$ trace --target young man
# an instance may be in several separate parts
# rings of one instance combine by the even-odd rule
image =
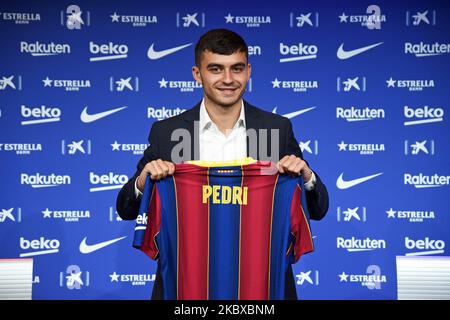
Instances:
[[[317,174],[312,171],[302,157],[302,153],[294,136],[291,123],[287,118],[258,109],[242,99],[251,71],[251,66],[248,62],[248,49],[244,40],[237,33],[224,29],[215,29],[207,32],[199,40],[195,48],[195,65],[192,69],[193,77],[203,86],[204,94],[203,100],[191,109],[177,116],[153,124],[149,137],[149,145],[138,164],[136,173],[122,188],[117,197],[117,210],[120,217],[126,220],[136,219],[139,209],[140,201],[146,178],[149,174],[154,181],[173,174],[175,169],[174,163],[189,160],[223,161],[244,158],[248,156],[260,160],[271,160],[277,163],[279,172],[283,174],[302,175],[305,183],[308,210],[312,220],[321,220],[328,210],[328,192]],[[290,266],[286,276],[286,299],[297,299],[294,277]],[[158,263],[157,275],[151,299],[161,299],[163,291]],[[177,137],[183,137],[185,141],[179,142]],[[266,154],[271,150],[270,159]]]

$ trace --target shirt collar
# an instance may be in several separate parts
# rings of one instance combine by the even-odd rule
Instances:
[[[204,100],[203,98],[200,107],[200,111],[199,122],[201,131],[210,129],[213,124],[215,125],[214,123],[209,116],[208,112],[206,110]],[[246,125],[245,120],[245,113],[243,100],[241,100],[242,102],[239,118],[233,128],[234,129],[238,128],[239,127],[244,127],[244,129]]]

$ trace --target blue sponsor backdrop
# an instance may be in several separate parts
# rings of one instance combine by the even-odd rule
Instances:
[[[0,28],[2,43],[2,58],[0,64],[0,175],[2,183],[0,198],[0,258],[31,257],[34,261],[33,299],[149,299],[153,284],[156,264],[131,246],[135,223],[120,221],[115,211],[115,200],[120,186],[132,175],[145,147],[151,123],[191,107],[201,99],[203,90],[192,81],[191,68],[194,62],[194,45],[200,35],[210,28],[225,27],[239,32],[251,47],[252,75],[245,98],[254,105],[290,117],[305,157],[327,185],[330,195],[330,209],[324,221],[312,222],[316,251],[303,257],[294,267],[299,297],[303,299],[397,299],[395,256],[408,254],[448,255],[449,235],[448,189],[449,129],[448,123],[450,42],[448,2],[440,1],[326,1],[228,2],[223,7],[202,1],[78,1],[73,3],[64,1],[8,1],[0,4]],[[171,54],[164,50],[177,47]]]

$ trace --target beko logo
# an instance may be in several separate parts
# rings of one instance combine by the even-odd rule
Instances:
[[[146,212],[142,212],[144,213],[139,214],[137,218],[136,219],[136,225],[135,230],[138,230],[143,227],[142,226],[146,226],[147,224],[148,216]],[[145,227],[144,228],[145,231]]]
[[[112,171],[107,174],[102,175],[98,175],[92,172],[90,172],[90,182],[92,185],[96,185],[101,184],[105,186],[97,187],[92,187],[90,188],[90,192],[104,191],[107,190],[119,189],[128,181],[128,177],[125,175],[114,174]]]
[[[291,57],[284,58],[280,58],[279,63],[289,62],[296,61],[300,60],[315,59],[317,58],[318,48],[316,45],[306,45],[302,43],[295,45],[290,46],[280,43],[279,50],[281,55],[284,56],[290,55]]]
[[[421,251],[408,253],[404,254],[408,256],[421,255],[426,255],[439,254],[444,253],[445,243],[443,240],[433,240],[427,237],[423,240],[418,240],[410,239],[409,237],[405,237],[405,248],[409,250],[414,250],[416,249]]]
[[[90,52],[94,55],[98,55],[99,56],[90,57],[90,62],[97,61],[109,60],[118,59],[122,59],[127,58],[128,50],[128,46],[123,44],[115,44],[111,42],[107,44],[103,44],[99,45],[91,41],[89,44],[89,48]]]
[[[444,110],[441,108],[433,108],[428,106],[420,107],[414,109],[408,106],[404,106],[404,115],[409,121],[404,121],[404,125],[406,126],[424,124],[428,123],[441,122],[443,121],[444,114]]]
[[[59,252],[60,242],[56,239],[45,239],[44,237],[40,237],[39,240],[28,240],[20,236],[20,248],[23,250],[32,250],[32,251],[20,254],[20,257],[26,257],[38,255],[48,254],[55,253]]]
[[[22,105],[21,108],[21,114],[23,118],[28,118],[32,117],[35,120],[25,120],[21,121],[21,125],[29,125],[42,123],[55,122],[59,122],[61,119],[61,109],[54,107],[47,107],[43,105],[40,107],[33,108]]]
[[[141,212],[136,219],[136,225],[134,230],[136,231],[141,230],[145,231],[146,229],[148,218],[148,216],[146,212]]]

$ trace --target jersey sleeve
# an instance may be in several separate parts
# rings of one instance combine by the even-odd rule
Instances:
[[[291,206],[291,240],[292,240],[290,248],[291,252],[291,263],[297,262],[303,254],[313,251],[314,249],[307,208],[305,192],[302,179],[300,178],[300,182],[296,185]]]
[[[159,251],[157,245],[156,238],[159,232],[161,223],[161,203],[156,185],[148,176],[146,181],[142,198],[138,218],[137,216],[134,236],[133,247],[141,250],[151,258],[153,259],[157,259]]]

